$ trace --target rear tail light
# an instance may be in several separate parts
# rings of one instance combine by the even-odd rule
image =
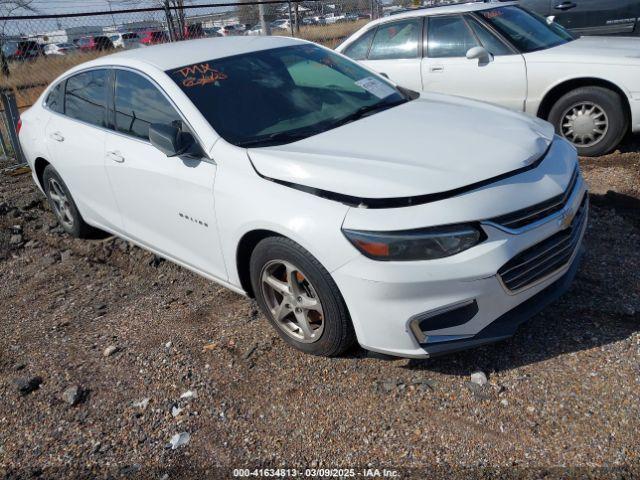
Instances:
[[[18,119],[17,126],[16,130],[18,135],[19,135],[22,127],[22,120],[20,119]]]

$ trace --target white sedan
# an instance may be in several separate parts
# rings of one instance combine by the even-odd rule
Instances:
[[[426,357],[506,338],[524,321],[566,290],[577,269],[589,202],[573,146],[556,136],[547,122],[479,102],[434,94],[413,94],[346,58],[316,44],[284,37],[232,37],[186,41],[114,54],[77,66],[54,81],[32,108],[22,114],[19,136],[37,185],[45,193],[62,227],[71,235],[88,238],[98,229],[121,237],[242,294],[255,297],[270,322],[287,342],[305,352],[324,355],[340,355],[356,340],[367,349],[408,357]]]
[[[428,91],[459,95],[489,102],[546,119],[554,125],[556,132],[571,141],[581,155],[592,156],[604,154],[615,148],[628,130],[640,132],[640,38],[608,37],[585,37],[576,39],[561,26],[533,14],[513,2],[504,4],[486,3],[449,6],[416,10],[371,22],[348,38],[336,50],[386,75],[400,85],[419,91]]]
[[[76,52],[78,50],[76,46],[70,43],[55,43],[51,44],[44,45],[44,55],[65,55]]]

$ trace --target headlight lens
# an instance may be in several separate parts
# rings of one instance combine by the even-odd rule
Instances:
[[[343,229],[345,236],[361,253],[370,258],[383,261],[404,261],[437,259],[454,255],[470,248],[485,240],[486,236],[478,224],[461,224],[440,227],[401,231],[381,232],[364,231]]]

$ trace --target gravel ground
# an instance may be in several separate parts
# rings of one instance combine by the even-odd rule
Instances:
[[[613,155],[581,162],[592,192],[591,222],[586,238],[587,253],[573,288],[561,300],[521,328],[513,340],[433,360],[383,359],[357,349],[341,359],[324,359],[301,354],[285,346],[258,311],[254,303],[114,237],[88,242],[64,236],[29,175],[0,175],[0,474],[10,477],[128,477],[135,478],[230,477],[232,472],[220,468],[297,467],[361,468],[404,468],[400,478],[461,477],[629,478],[640,475],[640,152],[637,137]],[[472,372],[484,371],[489,382],[482,387],[470,382]],[[171,447],[172,436],[183,433],[181,446]]]

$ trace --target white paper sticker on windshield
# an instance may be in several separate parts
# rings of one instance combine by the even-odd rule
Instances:
[[[370,76],[355,82],[355,84],[366,90],[381,99],[396,93],[396,90],[384,82],[381,81],[374,77]]]

